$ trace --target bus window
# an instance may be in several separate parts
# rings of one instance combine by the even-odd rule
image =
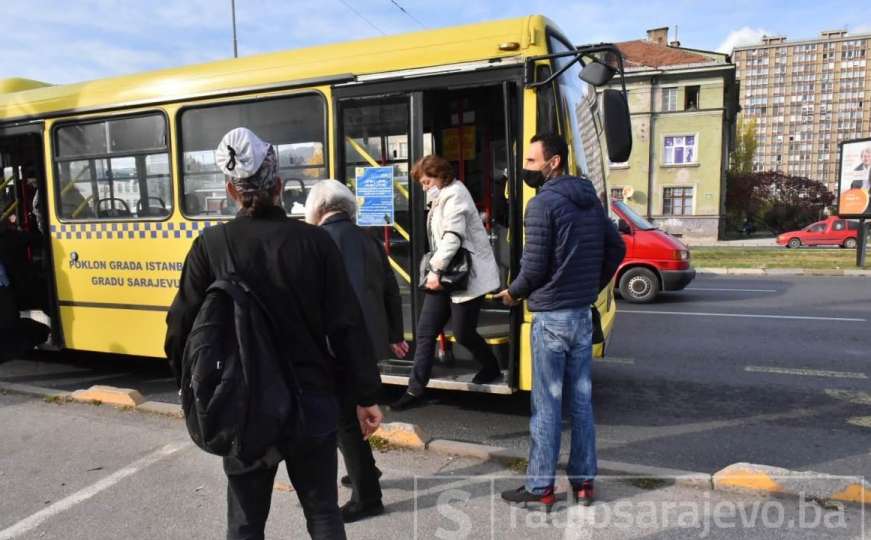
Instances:
[[[110,219],[163,218],[171,215],[172,203],[166,121],[161,113],[143,116],[65,124],[55,130],[55,159],[58,200],[58,214],[63,219]]]
[[[600,143],[600,137],[602,133],[602,126],[597,110],[597,100],[594,88],[579,78],[581,68],[579,64],[575,63],[557,78],[556,82],[559,94],[560,110],[559,112],[563,134],[573,151],[574,163],[570,165],[569,173],[578,176],[585,176],[593,182],[597,193],[605,193],[604,166]],[[552,53],[568,52],[569,48],[559,39],[551,34],[549,41]],[[558,70],[571,61],[573,57],[554,58],[554,69]]]
[[[188,109],[181,114],[181,135],[183,158],[183,186],[185,214],[191,216],[235,215],[236,211],[234,203],[228,200],[225,193],[225,179],[215,163],[215,149],[225,133],[237,127],[246,127],[277,148],[279,164],[279,175],[284,182],[282,203],[287,213],[296,217],[302,217],[306,197],[312,185],[317,181],[326,177],[327,165],[325,155],[326,119],[325,100],[319,95],[307,94],[253,102],[215,105]]]

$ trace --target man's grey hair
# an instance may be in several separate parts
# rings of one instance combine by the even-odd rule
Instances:
[[[357,208],[356,197],[346,185],[334,179],[327,179],[317,182],[311,189],[305,202],[305,219],[307,223],[317,225],[326,213],[341,212],[352,218],[356,215]]]

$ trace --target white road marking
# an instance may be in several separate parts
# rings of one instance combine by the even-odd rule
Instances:
[[[777,290],[767,289],[744,289],[722,288],[703,288],[691,287],[684,290],[699,291],[704,291],[727,292],[758,292],[773,293],[778,292]]]
[[[869,379],[866,374],[858,372],[848,372],[825,370],[804,369],[796,368],[788,368],[757,366],[746,366],[745,371],[749,372],[807,376],[836,378],[859,379]]]
[[[611,357],[607,357],[601,358],[594,358],[594,364],[599,363],[611,364],[626,365],[634,365],[636,360],[629,358]]]
[[[653,311],[655,310],[632,310],[618,309],[618,313],[637,314],[661,315],[695,316],[718,317],[751,318],[773,319],[794,320],[809,320],[826,321],[849,322],[867,322],[867,320],[862,318],[846,318],[828,317],[806,316],[769,315],[765,314],[745,314],[723,313],[697,312]]]
[[[0,532],[0,540],[12,540],[34,529],[48,519],[81,503],[118,483],[122,480],[159,461],[191,445],[189,442],[169,444],[121,469],[97,482],[60,500],[38,512],[5,529]]]

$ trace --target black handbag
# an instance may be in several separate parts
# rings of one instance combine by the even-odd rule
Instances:
[[[443,291],[448,292],[460,291],[467,288],[472,264],[471,253],[461,246],[452,258],[449,264],[440,274],[439,281]],[[419,284],[419,288],[426,291],[430,291],[426,287],[426,280],[428,273],[433,270],[430,265],[430,261],[433,255],[432,250],[423,255],[419,269],[420,275]]]

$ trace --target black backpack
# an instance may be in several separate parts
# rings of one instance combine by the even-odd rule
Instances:
[[[271,449],[282,443],[291,442],[299,431],[302,420],[301,393],[292,367],[281,354],[278,329],[266,306],[251,286],[237,273],[225,225],[206,230],[202,236],[216,280],[210,285],[185,343],[181,369],[181,401],[188,431],[195,444],[207,452],[251,463],[263,458]],[[212,257],[221,251],[217,243],[222,240],[227,255],[222,262]]]

